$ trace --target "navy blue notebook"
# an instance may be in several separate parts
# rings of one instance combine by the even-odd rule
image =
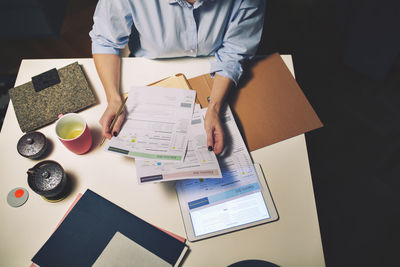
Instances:
[[[57,229],[32,259],[34,263],[42,267],[51,266],[92,266],[116,233],[119,232],[135,242],[145,249],[161,258],[165,261],[173,266],[177,264],[187,249],[185,243],[173,237],[154,226],[146,222],[121,208],[88,189],[83,195]]]

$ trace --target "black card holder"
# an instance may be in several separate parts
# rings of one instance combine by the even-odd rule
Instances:
[[[47,88],[57,84],[61,82],[60,79],[58,72],[56,68],[54,68],[50,70],[33,77],[32,76],[32,81],[35,92],[39,92]]]

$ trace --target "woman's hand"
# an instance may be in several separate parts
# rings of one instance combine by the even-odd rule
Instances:
[[[122,101],[119,90],[120,72],[120,58],[118,55],[110,54],[93,54],[93,57],[97,72],[103,85],[105,92],[107,100],[108,105],[102,116],[99,121],[101,125],[102,129],[102,136],[108,139],[111,139],[112,135],[116,136],[119,132],[123,121],[124,121],[124,111],[120,114],[111,130],[110,126],[118,110],[122,103]]]
[[[207,110],[204,123],[205,129],[207,136],[207,145],[210,150],[213,149],[216,155],[220,154],[224,148],[224,134],[222,126],[220,119],[220,111],[224,104],[224,100],[229,91],[233,81],[229,78],[222,76],[218,74],[215,74],[214,79],[213,87],[210,94],[210,99]]]
[[[122,103],[122,102],[121,98],[116,98],[108,103],[108,105],[105,111],[99,121],[102,127],[102,136],[110,140],[112,136],[117,136],[120,131],[122,123],[123,123],[125,115],[124,108],[118,117],[112,129],[110,129],[110,126],[116,114]]]
[[[212,106],[209,106],[206,113],[204,125],[207,136],[207,145],[209,149],[209,150],[213,150],[216,155],[220,154],[223,150],[224,146],[224,134],[220,119],[219,113],[220,112],[216,109],[211,105]]]

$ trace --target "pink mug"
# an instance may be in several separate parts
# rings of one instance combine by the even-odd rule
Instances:
[[[60,114],[55,128],[57,136],[62,143],[71,151],[77,154],[83,154],[87,152],[91,148],[92,142],[92,136],[89,128],[86,122],[81,115],[74,113],[69,113],[64,115]]]

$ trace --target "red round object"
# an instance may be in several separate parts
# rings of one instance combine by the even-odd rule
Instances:
[[[14,194],[16,198],[19,198],[23,196],[24,194],[24,190],[20,189],[19,189],[17,190],[16,190]]]

